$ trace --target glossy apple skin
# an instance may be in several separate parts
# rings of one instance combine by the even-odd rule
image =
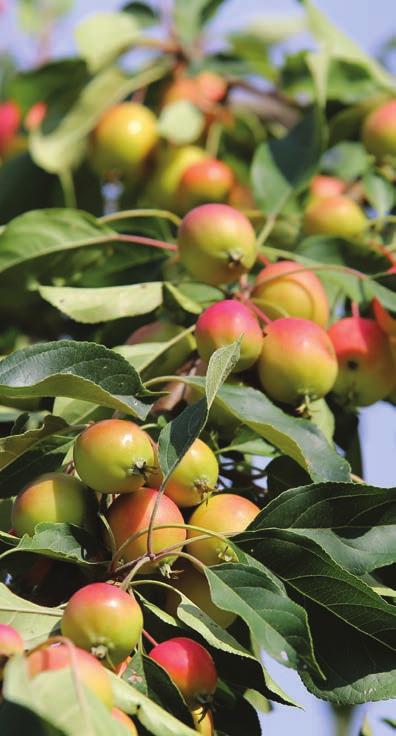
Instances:
[[[223,534],[244,531],[253,520],[259,512],[259,508],[249,500],[236,494],[221,493],[212,497],[195,509],[189,520],[189,524]],[[189,543],[188,548],[189,553],[208,566],[219,564],[226,561],[236,561],[235,555],[227,542],[212,536],[210,539]],[[188,539],[199,536],[203,533],[189,529],[187,533]]]
[[[113,695],[110,678],[105,668],[100,664],[98,660],[89,653],[82,649],[75,647],[76,670],[84,685],[110,709],[113,707]],[[67,647],[63,644],[57,644],[44,647],[29,654],[26,661],[29,674],[32,678],[43,672],[58,670],[67,667],[71,667],[71,658]]]
[[[179,200],[182,211],[187,212],[191,209],[202,204],[213,202],[225,202],[227,199],[233,185],[234,179],[233,173],[229,166],[221,161],[211,158],[207,158],[193,164],[187,168],[182,177],[179,186]]]
[[[113,106],[107,110],[97,125],[91,136],[89,157],[95,171],[103,177],[118,175],[134,182],[141,171],[142,165],[158,142],[157,121],[151,110],[144,106],[133,102],[126,102]]]
[[[343,237],[347,239],[355,239],[361,237],[367,227],[368,221],[362,209],[351,199],[345,196],[337,196],[315,199],[309,204],[305,211],[304,218],[304,229],[307,234],[316,235],[329,235]]]
[[[313,272],[305,269],[303,265],[290,261],[281,261],[265,267],[257,276],[251,296],[253,302],[271,319],[276,319],[283,316],[297,317],[314,321],[322,327],[326,327],[329,319],[329,305],[327,296],[321,282]]]
[[[12,142],[18,131],[21,120],[21,116],[19,108],[17,104],[11,100],[10,100],[0,104],[0,155],[2,156],[6,154]]]
[[[134,331],[130,336],[127,343],[132,345],[137,344],[155,342],[169,342],[183,332],[184,328],[165,320],[157,320],[141,327]],[[191,334],[187,334],[160,356],[159,360],[160,368],[160,374],[156,371],[157,374],[163,376],[172,373],[183,365],[195,347],[195,341]]]
[[[178,238],[179,254],[182,263],[192,276],[203,283],[214,285],[230,283],[237,280],[240,276],[250,270],[254,264],[256,257],[256,239],[254,230],[248,219],[239,211],[225,204],[206,204],[191,210],[183,219],[179,229]]]
[[[213,718],[212,714],[210,710],[204,710],[201,706],[191,712],[195,726],[196,731],[203,736],[214,736],[214,725]]]
[[[106,583],[95,583],[85,586],[72,595],[64,611],[61,622],[62,635],[70,639],[79,647],[96,655],[95,649],[101,646],[106,647],[106,655],[103,659],[106,663],[113,667],[121,663],[131,652],[136,646],[141,636],[143,625],[143,617],[141,609],[134,596],[125,592],[116,586]]]
[[[217,684],[217,672],[212,657],[204,647],[188,637],[176,637],[156,645],[150,652],[149,656],[164,668],[181,692],[190,708],[196,707],[201,703],[200,698],[208,699],[214,694]]]
[[[231,625],[236,618],[236,614],[221,609],[213,603],[211,598],[209,584],[205,576],[203,575],[185,560],[177,562],[177,578],[172,579],[172,585],[188,598],[222,628],[226,628]],[[166,611],[177,618],[177,609],[180,602],[180,597],[176,591],[167,590],[165,605]]]
[[[15,654],[22,654],[24,651],[24,643],[22,638],[18,631],[12,626],[5,624],[0,624],[0,684],[2,679],[4,666],[8,658]]]
[[[311,198],[324,198],[342,195],[346,190],[346,183],[341,179],[336,177],[323,175],[317,175],[313,177],[310,188]]]
[[[113,708],[111,712],[114,719],[123,724],[131,735],[132,736],[138,736],[138,733],[136,727],[130,717],[124,712],[117,708]]]
[[[153,467],[154,460],[154,451],[148,435],[137,425],[129,421],[113,419],[98,422],[84,430],[75,441],[73,453],[74,461],[78,475],[90,488],[103,493],[127,493],[135,491],[143,485],[145,468]]]
[[[316,399],[324,397],[332,388],[335,382],[338,368],[335,351],[326,331],[314,322],[298,318],[287,317],[276,320],[265,327],[263,347],[258,363],[258,372],[261,385],[270,398],[276,401],[294,405],[302,402],[305,398]]]
[[[391,100],[372,111],[365,119],[362,128],[362,141],[368,151],[380,159],[388,155],[392,156],[396,156],[396,100]]]
[[[107,513],[107,518],[115,540],[117,550],[127,538],[141,530],[148,528],[151,516],[158,493],[157,490],[145,487],[133,493],[118,497],[112,504]],[[154,529],[153,536],[153,551],[158,554],[166,548],[175,544],[179,544],[181,549],[186,537],[185,529],[180,528]],[[164,494],[160,501],[155,521],[155,526],[170,524],[184,524],[184,520],[179,509],[173,501]],[[147,533],[130,542],[124,547],[120,557],[127,562],[135,560],[147,551]],[[141,568],[142,573],[154,571],[157,567],[165,562],[171,563],[178,556],[176,551],[164,560],[158,562],[148,563]]]
[[[224,300],[212,305],[203,311],[197,320],[195,334],[199,355],[204,362],[208,363],[212,354],[218,349],[229,345],[241,336],[240,357],[232,372],[237,373],[248,369],[258,360],[263,344],[263,331],[257,319],[250,309],[236,300]]]
[[[340,401],[354,406],[368,406],[388,396],[392,390],[395,382],[395,373],[389,341],[387,337],[374,320],[358,317],[348,317],[338,321],[331,326],[328,332],[336,353],[339,365],[338,376],[334,386],[334,392]]]
[[[88,520],[90,511],[92,507],[90,495],[85,487],[77,478],[61,473],[49,473],[38,478],[19,493],[15,500],[12,511],[12,524],[18,537],[26,534],[33,536],[36,525],[41,522],[64,523],[74,524],[83,527]]]
[[[165,93],[162,101],[163,105],[168,105],[181,100],[187,100],[198,106],[205,105],[205,103],[217,103],[223,99],[227,90],[227,85],[222,77],[209,71],[200,73],[194,77],[181,76],[171,83]]]
[[[208,158],[207,152],[203,149],[197,146],[190,145],[176,148],[168,148],[162,152],[159,157],[157,166],[149,183],[146,194],[147,203],[175,211],[179,212],[180,208],[179,197],[179,187],[181,178],[188,167],[197,162]]]
[[[166,495],[174,501],[181,508],[193,506],[197,505],[202,502],[206,494],[213,492],[216,488],[219,472],[219,466],[215,455],[209,446],[201,440],[197,438],[185,454],[176,468],[172,473],[166,485],[165,490]]]

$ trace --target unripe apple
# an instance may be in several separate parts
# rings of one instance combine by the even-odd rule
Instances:
[[[168,105],[181,100],[187,100],[198,106],[204,106],[209,103],[216,103],[221,101],[225,96],[227,89],[227,85],[224,79],[220,76],[214,73],[207,71],[199,73],[194,77],[181,76],[175,79],[168,87],[163,97],[162,101],[163,105]]]
[[[199,707],[191,712],[195,726],[195,730],[203,736],[214,736],[214,726],[213,717],[211,711],[203,707]]]
[[[364,120],[362,130],[362,139],[366,149],[380,159],[387,155],[396,156],[396,100],[390,100],[372,111]]]
[[[136,646],[142,633],[143,623],[142,611],[133,594],[129,594],[114,585],[106,583],[93,583],[83,587],[73,594],[66,606],[61,621],[61,627],[62,635],[70,639],[79,647],[90,652],[113,667],[121,663]]]
[[[177,609],[180,602],[180,597],[176,591],[180,591],[222,628],[226,628],[231,625],[236,618],[236,614],[220,609],[212,600],[208,581],[205,576],[199,572],[185,560],[181,563],[177,562],[177,578],[172,580],[172,584],[176,590],[174,591],[168,590],[166,596],[165,607],[166,611],[177,618]]]
[[[179,252],[181,261],[192,276],[204,283],[215,285],[230,283],[236,280],[253,266],[256,258],[256,239],[254,230],[248,219],[239,211],[225,204],[206,204],[191,210],[184,218],[179,228],[178,239]]]
[[[234,176],[232,171],[228,165],[214,158],[208,158],[197,162],[188,167],[181,178],[178,195],[181,209],[185,212],[201,204],[213,202],[222,202],[226,201],[234,181]]]
[[[207,71],[202,71],[196,75],[196,81],[201,94],[207,99],[213,102],[220,102],[224,97],[227,91],[227,84],[223,77],[213,72]]]
[[[388,310],[383,307],[379,299],[375,297],[372,303],[374,314],[376,320],[381,329],[390,336],[396,337],[396,318],[391,315]],[[396,265],[389,269],[388,273],[396,273]]]
[[[164,151],[160,155],[157,167],[154,171],[148,186],[146,194],[147,201],[158,206],[175,211],[179,210],[178,194],[181,177],[187,168],[191,165],[208,157],[207,153],[204,149],[191,145],[177,148],[168,148]]]
[[[211,497],[208,501],[200,505],[193,513],[188,524],[221,534],[243,532],[259,513],[259,508],[249,500],[236,494],[223,493]],[[205,540],[193,542],[188,545],[189,552],[204,564],[210,566],[225,562],[236,561],[235,554],[226,540],[212,536]],[[190,539],[202,535],[202,532],[189,529],[186,536]]]
[[[184,328],[174,324],[166,320],[157,320],[141,327],[134,331],[127,340],[127,343],[132,345],[142,343],[169,342],[183,332]],[[163,376],[172,373],[182,366],[195,347],[195,341],[191,334],[186,334],[184,337],[162,354],[159,359],[160,365],[160,374]]]
[[[368,223],[367,219],[363,211],[358,204],[348,197],[340,195],[325,198],[315,199],[307,206],[304,216],[304,229],[306,233],[313,235],[329,235],[342,237],[348,239],[354,239],[359,238],[363,234],[367,227]]]
[[[216,690],[217,682],[217,674],[214,662],[210,654],[202,645],[187,637],[176,637],[156,645],[150,652],[149,656],[164,668],[181,692],[189,707],[194,708],[210,700]]]
[[[157,490],[144,487],[132,494],[121,495],[112,503],[107,513],[108,522],[114,537],[115,543],[117,549],[131,536],[149,527],[150,519],[158,494]],[[184,528],[172,528],[173,525],[184,525],[184,520],[182,514],[174,502],[164,494],[160,500],[155,520],[152,543],[154,553],[159,554],[168,547],[179,544],[181,549],[186,537],[186,532]],[[131,541],[123,547],[120,557],[127,562],[134,560],[147,552],[147,532]],[[146,564],[141,568],[141,572],[151,572],[164,563],[170,563],[178,557],[176,550],[165,559]],[[169,528],[156,529],[155,527],[170,524]]]
[[[111,712],[114,719],[123,724],[131,735],[132,736],[138,736],[138,731],[137,733],[136,727],[130,717],[124,712],[117,708],[113,708]]]
[[[188,507],[197,505],[203,501],[209,494],[216,490],[216,484],[218,480],[219,470],[217,459],[210,447],[200,439],[196,439],[187,451],[175,469],[171,474],[166,484],[165,491],[166,495],[170,498],[180,507]]]
[[[203,311],[199,317],[196,326],[195,334],[199,355],[204,362],[208,363],[211,356],[217,349],[229,345],[241,336],[240,357],[233,369],[234,374],[248,369],[258,360],[263,344],[263,331],[257,319],[250,309],[243,304],[235,300],[224,300],[212,305]]]
[[[329,305],[326,293],[320,281],[314,273],[306,269],[303,265],[289,261],[281,261],[265,267],[257,276],[251,296],[253,302],[271,319],[276,319],[283,316],[297,317],[314,321],[322,327],[326,327],[329,316]]]
[[[312,180],[310,187],[311,199],[332,197],[344,194],[347,187],[346,182],[337,177],[322,175],[315,175]]]
[[[143,485],[145,478],[145,474],[154,464],[154,454],[152,444],[147,434],[137,425],[129,421],[108,418],[90,426],[79,435],[75,442],[73,454],[74,461],[78,475],[90,488],[103,493],[127,493],[135,491]]]
[[[4,667],[8,658],[16,654],[22,654],[24,651],[24,643],[22,638],[18,631],[12,626],[5,624],[0,624],[0,681],[1,683]]]
[[[27,667],[30,677],[34,677],[39,675],[44,672],[59,670],[68,667],[72,667],[74,660],[76,668],[76,674],[85,686],[105,705],[110,709],[113,707],[113,695],[111,683],[109,676],[106,670],[94,656],[82,649],[74,647],[74,657],[72,658],[68,647],[64,644],[56,644],[43,647],[30,653],[27,658]]]
[[[387,337],[374,320],[353,316],[340,320],[332,325],[328,332],[336,353],[339,365],[338,376],[334,386],[334,392],[337,398],[344,403],[356,406],[367,406],[387,397],[393,388],[395,380],[395,373],[390,346]]]
[[[86,488],[77,478],[61,473],[49,473],[38,478],[20,491],[15,500],[12,510],[12,523],[18,537],[24,534],[33,535],[37,524],[41,522],[74,524],[78,526],[84,526],[89,519],[92,499]]]
[[[40,127],[44,119],[47,112],[48,107],[46,103],[40,100],[31,107],[26,115],[24,122],[25,128],[29,131],[33,131]]]
[[[109,108],[98,123],[91,136],[90,145],[90,160],[96,172],[103,177],[118,175],[134,182],[141,171],[142,165],[155,146],[158,142],[157,121],[151,110],[140,104],[129,102],[125,102]]]
[[[12,143],[13,139],[16,135],[20,125],[21,120],[21,116],[19,108],[17,104],[11,100],[10,100],[0,104],[0,155],[3,156],[7,153],[9,148]]]
[[[312,321],[290,317],[284,317],[265,326],[263,347],[258,363],[259,379],[264,390],[272,400],[294,405],[302,402],[306,399],[318,399],[326,395],[333,387],[337,374],[337,361],[334,348],[325,330]]]

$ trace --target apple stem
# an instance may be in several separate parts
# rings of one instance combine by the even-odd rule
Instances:
[[[271,323],[271,319],[258,307],[251,301],[247,299],[246,303],[246,307],[247,305],[251,311],[253,311],[259,319],[267,325]]]
[[[352,315],[355,319],[359,319],[360,317],[359,306],[357,302],[353,301],[352,300],[351,309]]]
[[[158,644],[158,642],[147,632],[144,628],[142,632],[144,636],[152,645],[153,646],[157,646]]]
[[[265,256],[263,254],[259,254],[257,257],[257,260],[264,264],[266,266],[272,265],[269,259]]]
[[[150,238],[144,236],[132,235],[123,235],[119,234],[116,239],[121,242],[127,242],[137,244],[147,245],[147,246],[160,248],[166,250],[173,251],[177,251],[177,246],[174,244],[166,243],[166,242]]]

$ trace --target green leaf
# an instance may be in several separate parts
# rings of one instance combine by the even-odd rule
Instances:
[[[127,684],[123,679],[117,677],[111,673],[111,678],[116,706],[125,712],[131,715],[137,715],[140,723],[154,736],[196,736],[196,731],[182,723],[173,716],[147,697],[141,692]]]
[[[322,148],[322,138],[319,117],[314,109],[306,115],[285,137],[279,140],[273,139],[259,146],[254,156],[251,171],[251,175],[254,197],[264,214],[276,216],[283,208],[293,193],[307,184],[310,180],[318,167]]]
[[[226,409],[242,423],[249,427],[284,453],[292,458],[307,471],[313,480],[325,480],[340,481],[349,479],[349,470],[348,465],[345,461],[329,444],[327,440],[319,430],[310,421],[290,416],[277,407],[261,392],[249,387],[241,387],[226,385],[219,390],[216,400],[220,406]],[[196,377],[182,378],[186,383],[202,390],[203,380]]]
[[[122,12],[132,14],[137,21],[141,27],[149,26],[159,20],[158,13],[150,6],[144,2],[140,2],[139,0],[133,0],[122,7]]]
[[[364,177],[363,184],[365,194],[368,201],[376,211],[378,217],[384,217],[393,208],[395,201],[394,187],[390,181],[378,173],[369,171]]]
[[[194,727],[190,712],[179,690],[173,682],[167,672],[154,660],[147,656],[143,656],[143,668],[147,684],[148,696],[168,712],[190,727]]]
[[[69,424],[83,424],[92,421],[99,421],[102,419],[106,419],[111,417],[112,412],[110,408],[96,406],[89,402],[61,397],[57,397],[54,402],[53,407],[53,414],[64,419]]]
[[[2,583],[0,583],[0,623],[13,626],[21,635],[25,643],[27,649],[33,648],[43,642],[58,629],[63,613],[63,609],[54,607],[50,608],[43,606],[37,605],[16,595]]]
[[[314,655],[306,614],[303,608],[295,603],[285,595],[281,595],[270,578],[261,571],[242,564],[235,563],[217,565],[211,568],[206,568],[205,573],[208,580],[213,602],[221,608],[237,614],[247,623],[254,641],[272,657],[282,664],[297,669],[306,666],[316,673],[321,673]]]
[[[76,685],[70,668],[63,668],[57,671],[45,672],[31,679],[28,674],[25,659],[19,655],[13,657],[6,665],[3,689],[4,696],[7,701],[23,706],[60,730],[66,736],[79,736],[83,733],[95,736],[126,736],[127,732],[112,716],[108,708],[79,681],[79,696],[76,691]]]
[[[91,72],[96,72],[114,61],[132,45],[138,40],[140,28],[133,14],[118,12],[96,12],[83,20],[76,28],[75,35],[77,48],[81,55],[87,62]]]
[[[238,33],[231,34],[229,38],[232,49],[238,57],[240,57],[247,62],[250,72],[257,74],[267,79],[275,80],[277,76],[277,71],[270,59],[268,45],[261,36],[261,34],[257,34],[255,30],[251,28],[250,32]]]
[[[2,162],[0,169],[0,223],[6,223],[26,211],[46,206],[54,181],[52,177],[34,164],[28,152],[24,152],[12,157],[6,161]]]
[[[362,176],[368,171],[371,164],[371,158],[361,143],[348,141],[343,141],[326,151],[321,160],[321,166],[326,173],[339,177],[348,182]]]
[[[191,0],[187,3],[183,0],[175,0],[174,7],[174,18],[175,28],[177,35],[181,41],[183,46],[187,49],[191,46],[200,34],[201,29],[204,24],[216,11],[221,4],[223,0]]]
[[[44,437],[41,441],[37,443],[3,467],[0,472],[0,498],[9,498],[15,495],[30,482],[42,474],[55,471],[60,469],[64,461],[66,455],[74,441],[74,436],[70,438],[64,435],[51,434]]]
[[[218,391],[238,361],[240,352],[240,339],[230,345],[215,351],[210,358],[205,381],[205,397],[182,411],[176,418],[165,426],[159,437],[159,460],[164,477],[163,486],[167,479],[204,427],[208,417],[210,408]]]
[[[394,543],[396,528],[396,489],[384,489],[356,483],[322,483],[287,490],[267,505],[249,527],[258,540],[260,529],[291,529],[296,533],[311,539],[322,547],[339,565],[355,574],[360,575],[396,562],[396,549]]]
[[[198,315],[207,307],[225,297],[220,290],[214,287],[199,283],[189,282],[180,283],[176,286],[172,283],[168,282],[164,282],[164,302],[172,311],[179,308],[188,313]]]
[[[126,77],[119,68],[109,67],[99,73],[88,82],[82,91],[74,105],[69,109],[55,129],[48,133],[43,130],[37,130],[30,136],[30,148],[32,156],[36,163],[47,171],[58,174],[75,168],[83,160],[86,150],[87,136],[106,110],[111,106],[121,101],[133,91],[162,77],[166,70],[166,65],[158,64],[131,77]]]
[[[70,524],[55,524],[42,522],[37,525],[33,537],[25,534],[16,546],[0,554],[0,560],[13,554],[30,552],[84,567],[103,564],[93,559],[98,548],[93,538],[84,530]]]
[[[10,96],[15,99],[26,113],[36,102],[44,101],[50,105],[46,115],[47,119],[52,120],[52,106],[59,107],[60,99],[64,105],[74,100],[88,79],[88,71],[85,61],[79,58],[68,58],[49,62],[44,65],[27,70],[21,71],[12,79],[10,87]]]
[[[70,340],[62,340],[57,342],[37,344],[16,352],[0,362],[0,396],[9,397],[63,396],[87,401],[116,409],[144,419],[150,408],[139,399],[147,394],[136,371],[120,356],[101,345],[87,342],[77,342]]]
[[[200,110],[188,100],[181,100],[165,106],[161,111],[158,122],[158,128],[160,135],[168,141],[176,145],[184,145],[197,141],[203,130],[205,122],[204,116]]]
[[[12,434],[11,436],[0,438],[0,470],[9,463],[14,461],[18,457],[23,454],[29,449],[32,449],[36,444],[41,442],[44,438],[67,428],[67,422],[63,419],[56,416],[49,415],[44,417],[43,424],[36,429],[32,429],[20,434]]]
[[[75,321],[86,324],[93,324],[101,322],[105,322],[119,318],[136,316],[152,312],[162,304],[162,282],[151,282],[131,285],[99,288],[82,288],[42,286],[38,288],[41,297]]]

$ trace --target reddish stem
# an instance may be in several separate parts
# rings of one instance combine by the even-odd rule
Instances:
[[[258,307],[252,302],[250,300],[246,300],[245,304],[255,313],[257,317],[267,325],[271,323],[271,319]]]
[[[153,646],[157,646],[158,644],[158,643],[144,628],[142,632],[144,636],[152,645]]]
[[[257,259],[258,260],[266,266],[268,266],[271,264],[270,260],[263,255],[262,254],[258,254]]]
[[[351,308],[352,315],[355,319],[359,319],[360,317],[359,305],[358,304],[356,301],[352,301]]]
[[[171,251],[177,251],[177,245],[168,243],[155,239],[149,238],[144,236],[132,235],[118,235],[117,240],[124,242],[128,242],[132,243],[145,245]]]

